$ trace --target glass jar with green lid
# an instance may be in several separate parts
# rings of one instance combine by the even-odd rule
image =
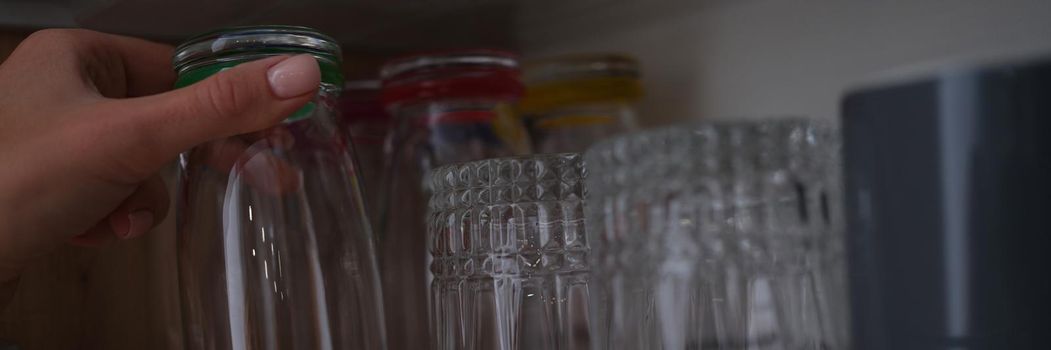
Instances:
[[[619,54],[578,54],[561,56],[529,61],[523,67],[523,80],[526,85],[526,92],[519,104],[520,113],[526,121],[535,151],[539,153],[582,152],[595,141],[636,128],[636,104],[644,94],[639,77],[638,61],[628,56]]]
[[[180,158],[181,193],[177,216],[179,234],[177,243],[184,340],[186,349],[385,349],[384,318],[371,230],[365,214],[353,150],[334,111],[343,81],[340,71],[341,51],[335,40],[308,28],[283,26],[258,26],[226,29],[194,37],[177,48],[174,59],[178,87],[189,85],[238,64],[280,55],[312,54],[321,69],[321,85],[314,99],[278,125],[262,131],[215,140],[184,152]]]

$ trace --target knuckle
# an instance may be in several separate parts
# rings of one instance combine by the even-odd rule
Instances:
[[[246,92],[239,88],[236,80],[229,74],[224,72],[215,75],[200,91],[199,98],[202,107],[210,114],[218,118],[223,118],[236,116],[249,108]]]
[[[46,42],[66,39],[70,35],[69,30],[65,29],[43,29],[34,32],[29,35],[25,40],[27,42]]]
[[[32,33],[23,40],[15,51],[22,52],[30,52],[31,57],[38,57],[42,55],[52,57],[80,57],[93,48],[98,45],[99,33],[81,29],[43,29]]]
[[[28,44],[32,44],[37,45],[42,44],[62,46],[67,45],[75,45],[85,39],[88,35],[87,31],[78,29],[43,29],[34,32],[27,37],[24,42]]]

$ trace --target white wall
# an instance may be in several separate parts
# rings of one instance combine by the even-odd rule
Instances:
[[[642,61],[648,97],[641,109],[651,125],[692,118],[722,118],[800,115],[838,119],[838,101],[846,89],[876,72],[934,61],[966,61],[1038,52],[1051,52],[1051,0],[921,0],[913,1],[781,0],[699,1],[664,0],[655,2],[627,1],[592,7],[584,15],[540,29],[523,28],[521,41],[529,57],[560,53],[588,51],[621,51],[633,54]],[[660,4],[662,11],[651,10]]]

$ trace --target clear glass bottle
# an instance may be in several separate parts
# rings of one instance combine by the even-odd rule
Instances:
[[[617,54],[581,54],[554,57],[527,62],[523,68],[523,80],[527,87],[525,96],[518,106],[529,130],[536,153],[583,152],[596,141],[637,128],[635,105],[643,94],[637,61],[629,56]]]
[[[524,127],[512,113],[511,105],[516,102],[522,92],[516,55],[492,50],[463,50],[410,56],[393,60],[384,65],[381,74],[383,81],[382,98],[388,110],[395,118],[395,130],[391,135],[386,180],[380,239],[381,273],[385,289],[388,314],[388,328],[400,337],[391,338],[391,349],[428,349],[428,306],[427,293],[429,281],[425,218],[428,198],[424,175],[434,167],[449,163],[528,153],[530,148]]]
[[[445,166],[435,169],[430,178],[431,196],[428,229],[435,278],[431,286],[435,350],[539,349],[587,350],[589,346],[589,321],[588,312],[589,286],[588,243],[585,234],[584,202],[586,173],[580,154],[563,153],[489,159]]]
[[[277,126],[258,132],[216,140],[193,148],[180,156],[182,192],[178,206],[178,258],[185,345],[187,349],[385,349],[385,339],[381,295],[370,227],[364,211],[352,148],[333,110],[343,81],[340,71],[341,50],[334,40],[306,27],[264,26],[221,30],[190,39],[176,49],[174,64],[179,76],[177,86],[189,85],[233,65],[274,55],[308,53],[315,56],[322,71],[322,83],[316,98]]]

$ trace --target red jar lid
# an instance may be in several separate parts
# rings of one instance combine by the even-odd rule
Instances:
[[[487,49],[470,49],[416,54],[393,59],[384,64],[381,71],[382,87],[381,100],[388,109],[397,105],[443,99],[490,99],[514,101],[523,95],[524,88],[521,82],[517,55],[503,51]]]

